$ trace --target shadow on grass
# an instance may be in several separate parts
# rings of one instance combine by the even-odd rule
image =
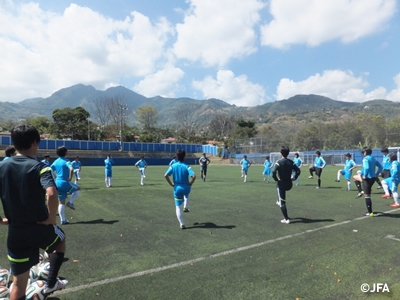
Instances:
[[[396,218],[400,218],[400,214],[387,213],[379,212],[373,212],[378,215],[376,216],[379,217],[385,217]]]
[[[290,218],[290,223],[310,223],[327,222],[333,222],[336,220],[330,219],[312,219],[301,217],[299,218]]]
[[[78,224],[106,224],[111,225],[115,223],[119,222],[119,220],[114,220],[106,221],[103,219],[95,219],[97,220],[85,221],[80,221],[72,223],[69,223],[67,226]]]
[[[217,225],[214,223],[211,222],[197,223],[198,222],[194,223],[192,227],[187,227],[187,229],[197,229],[195,228],[204,229],[232,229],[236,227],[235,225],[229,225],[221,226]]]

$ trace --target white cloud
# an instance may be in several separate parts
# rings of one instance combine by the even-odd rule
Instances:
[[[200,90],[205,98],[216,98],[224,101],[230,104],[234,104],[238,106],[254,106],[264,104],[266,100],[265,92],[262,86],[249,82],[246,75],[235,76],[233,72],[229,70],[220,70],[217,74],[217,78],[207,77],[200,81],[193,81],[193,88]]]
[[[294,44],[306,44],[310,46],[316,46],[324,42],[338,39],[345,43],[351,42],[365,36],[369,35],[385,28],[389,20],[396,12],[396,0],[322,0],[270,0],[270,13],[274,19],[268,23],[261,27],[262,40],[262,44],[278,48],[284,48]]]
[[[134,91],[147,97],[160,96],[173,98],[175,96],[175,92],[179,87],[179,81],[184,77],[184,73],[181,69],[173,67],[169,67],[152,74],[148,75],[142,80],[137,84],[133,88]]]
[[[355,77],[353,73],[349,71],[333,70],[328,70],[323,72],[323,74],[318,74],[311,76],[305,80],[297,82],[287,78],[281,79],[277,88],[277,91],[275,96],[277,100],[281,100],[286,99],[298,94],[315,94],[325,96],[332,99],[350,102],[363,102],[368,100],[381,99],[385,99],[395,101],[400,101],[400,74],[396,75],[394,78],[398,88],[388,93],[384,87],[379,87],[369,92],[364,91],[369,85],[367,81],[361,77]]]
[[[199,61],[206,66],[224,66],[233,58],[239,58],[243,56],[247,56],[255,52],[256,34],[253,28],[260,20],[259,11],[265,5],[259,0],[194,0],[190,0],[191,6],[184,19],[183,23],[176,26],[177,35],[177,40],[174,45],[173,50],[176,56],[181,59],[186,59],[190,61]]]
[[[35,3],[15,5],[10,2],[0,2],[0,64],[2,68],[0,75],[0,87],[2,91],[0,101],[19,101],[29,97],[46,96],[59,89],[78,83],[89,84],[101,89],[115,83],[117,78],[129,78],[146,75],[154,72],[155,66],[159,61],[164,59],[164,49],[168,37],[172,32],[172,27],[165,19],[161,18],[153,25],[146,16],[134,11],[123,22],[107,18],[88,8],[72,4],[61,14],[44,11]]]

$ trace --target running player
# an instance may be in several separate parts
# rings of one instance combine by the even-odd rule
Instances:
[[[242,176],[240,177],[244,177],[244,182],[248,181],[247,180],[247,177],[248,171],[251,165],[251,162],[247,159],[247,155],[244,155],[244,157],[240,162],[241,168],[241,172]]]
[[[275,163],[272,169],[272,176],[277,183],[278,196],[278,200],[276,203],[281,209],[281,211],[284,217],[281,221],[281,223],[288,224],[291,222],[288,216],[286,205],[286,191],[289,191],[292,187],[292,180],[296,180],[300,173],[300,169],[295,165],[293,161],[287,158],[291,150],[286,146],[282,146],[280,152],[282,158]]]
[[[180,224],[180,229],[186,229],[183,218],[182,207],[189,212],[188,207],[189,197],[191,190],[191,188],[196,178],[195,174],[191,167],[184,163],[184,161],[186,154],[183,149],[179,149],[177,153],[178,162],[170,166],[169,167],[164,176],[169,185],[173,187],[177,218]],[[170,178],[171,174],[173,177],[173,184]]]
[[[203,155],[199,160],[200,169],[201,173],[201,177],[205,183],[206,180],[207,170],[207,168],[210,163],[210,162],[209,158],[206,157],[206,153],[203,153]]]

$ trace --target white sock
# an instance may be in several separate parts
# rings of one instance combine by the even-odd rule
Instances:
[[[71,196],[69,203],[72,203],[70,204],[74,203],[74,202],[77,198],[80,193],[80,190],[78,190],[74,192]]]
[[[184,196],[184,208],[188,208],[189,198],[189,194],[188,196]]]
[[[350,192],[351,186],[351,182],[349,181],[347,181],[347,187]]]
[[[398,200],[399,202],[399,197],[398,192],[394,192],[392,193],[394,201],[398,206],[399,204]]]
[[[296,180],[297,185],[299,185],[299,176]]]
[[[61,222],[66,221],[65,212],[65,205],[63,204],[59,204],[58,211],[60,218]]]
[[[141,179],[141,184],[143,184],[144,178],[143,180],[144,176],[142,174]]]
[[[183,216],[182,209],[182,205],[178,206],[176,206],[176,215],[178,220],[180,224],[180,225],[184,225]]]
[[[106,186],[110,185],[108,183],[108,176],[107,178],[106,176],[105,181]]]
[[[337,174],[337,180],[340,181],[341,171],[339,170]]]
[[[247,175],[244,175],[244,181],[246,182],[247,179]]]
[[[383,188],[386,195],[389,195],[390,194],[389,191],[387,182],[384,180],[382,180],[381,183]]]

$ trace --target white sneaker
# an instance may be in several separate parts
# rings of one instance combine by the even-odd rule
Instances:
[[[277,200],[276,203],[276,205],[280,206],[279,200]]]
[[[310,179],[311,179],[314,177],[312,176],[307,177]]]
[[[55,284],[53,288],[52,286],[51,288],[46,285],[46,287],[44,289],[44,293],[46,294],[50,294],[54,292],[54,291],[61,290],[65,288],[66,288],[67,284],[68,284],[68,280],[64,280],[58,279],[57,280]]]
[[[318,187],[317,185],[316,189],[320,189],[319,185]]]
[[[281,223],[286,224],[290,224],[290,219],[283,219],[282,218]]]
[[[141,183],[141,185],[144,185],[144,183]]]

